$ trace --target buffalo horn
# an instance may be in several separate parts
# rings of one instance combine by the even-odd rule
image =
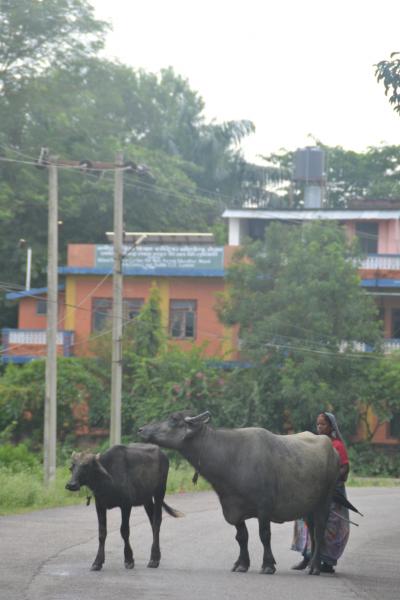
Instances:
[[[210,419],[212,414],[208,411],[206,411],[194,417],[185,417],[185,422],[190,423],[197,423],[203,420],[206,424]]]
[[[106,476],[110,479],[112,479],[112,477],[111,475],[101,463],[99,459],[100,459],[100,453],[98,453],[94,458],[96,464],[98,469]]]

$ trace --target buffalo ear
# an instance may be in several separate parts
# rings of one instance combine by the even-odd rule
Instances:
[[[205,424],[209,422],[211,418],[211,413],[208,411],[206,411],[194,417],[185,417],[184,421],[190,425]]]

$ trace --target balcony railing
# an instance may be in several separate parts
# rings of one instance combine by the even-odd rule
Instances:
[[[396,351],[400,351],[400,338],[388,338],[383,340],[383,351],[386,355]],[[372,352],[373,348],[371,345],[364,343],[357,342],[353,344],[352,350],[356,352]],[[346,344],[344,344],[342,349],[345,349]]]
[[[4,328],[2,331],[2,350],[0,356],[3,362],[8,363],[8,362],[23,363],[35,359],[46,356],[47,333],[46,330],[20,329],[14,329]],[[57,331],[57,338],[58,354],[64,356],[71,356],[74,340],[74,333],[71,331]]]
[[[370,254],[364,258],[358,263],[360,268],[364,269],[373,270],[400,270],[400,254]]]

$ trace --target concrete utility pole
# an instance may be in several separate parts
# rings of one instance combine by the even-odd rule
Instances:
[[[123,246],[123,157],[122,153],[117,153],[115,162],[117,166],[122,168],[115,171],[114,204],[114,241],[113,298],[112,321],[112,362],[111,385],[111,408],[110,431],[110,445],[114,445],[120,443],[121,439],[121,401],[122,379],[122,335],[123,325],[122,321],[123,313],[123,281],[122,268]]]
[[[48,159],[48,149],[42,148],[37,167],[42,168],[48,167],[49,173],[48,278],[47,336],[46,386],[44,434],[44,462],[45,482],[48,483],[55,478],[56,460],[56,438],[57,408],[56,390],[57,386],[57,317],[58,283],[57,279],[58,235],[57,197],[58,193],[57,174],[57,167],[68,167],[77,168],[84,172],[115,170],[114,203],[114,248],[112,334],[112,365],[110,441],[112,445],[121,442],[121,400],[122,378],[123,283],[122,270],[123,248],[123,177],[124,171],[136,173],[155,181],[146,165],[137,165],[132,162],[123,165],[123,153],[117,153],[115,163],[84,160],[79,161]]]
[[[26,276],[25,289],[28,290],[30,289],[31,281],[31,276],[32,256],[32,248],[28,246],[27,251],[26,272]]]
[[[58,276],[57,272],[58,264],[58,173],[56,164],[48,164],[49,182],[48,234],[48,267],[47,280],[48,284],[47,307],[47,350],[44,419],[44,480],[47,485],[55,479],[56,463],[57,417],[57,336],[58,306]]]

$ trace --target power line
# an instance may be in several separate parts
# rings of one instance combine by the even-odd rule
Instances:
[[[84,166],[91,162],[82,160],[75,164],[71,164],[77,161],[64,161],[57,163],[57,167],[66,171],[79,172],[98,181],[98,178],[94,172],[107,172],[124,171],[131,172],[133,167],[129,164],[123,167],[111,166],[105,167],[99,162],[93,161],[90,166]],[[180,196],[191,200],[196,199],[196,192],[201,192],[205,194],[205,197],[210,196],[215,196],[215,199],[220,200],[232,201],[232,197],[196,186],[196,190],[191,193],[183,191],[175,192],[167,187],[144,182],[136,183],[135,185],[126,183],[125,186],[134,189],[142,189],[142,191],[147,191],[156,190],[176,197]],[[0,157],[0,162],[13,163],[28,166],[40,167],[37,160],[24,154],[19,151],[20,156],[25,156],[31,160],[22,160],[6,157]],[[176,183],[176,179],[172,179],[172,183]]]

